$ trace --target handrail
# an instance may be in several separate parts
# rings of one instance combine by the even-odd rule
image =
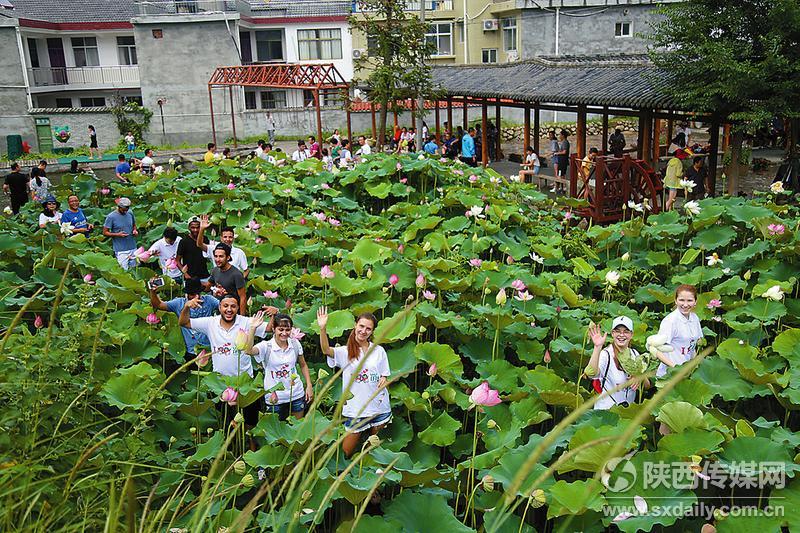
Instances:
[[[114,66],[59,67],[43,67],[27,68],[32,87],[41,87],[75,85],[98,85],[127,86],[139,84],[139,74],[138,65],[118,65]]]

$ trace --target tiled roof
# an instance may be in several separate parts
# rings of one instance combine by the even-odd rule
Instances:
[[[339,0],[242,0],[250,5],[250,10],[253,17],[291,17],[324,16],[350,16],[352,2]]]
[[[14,8],[5,12],[13,17],[57,23],[98,22],[129,22],[136,14],[136,7],[133,0],[11,0]]]
[[[437,66],[433,68],[433,81],[446,95],[512,99],[529,102],[617,106],[658,109],[675,109],[675,104],[665,93],[664,89],[670,81],[667,75],[649,62],[645,56],[620,55],[616,56],[577,56],[543,57],[527,61],[498,65],[454,66]]]

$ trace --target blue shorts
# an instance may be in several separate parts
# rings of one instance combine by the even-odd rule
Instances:
[[[269,413],[281,413],[281,411],[286,409],[289,404],[291,413],[302,412],[305,410],[306,405],[304,397],[299,399],[289,402],[282,403],[278,404],[269,404],[267,401],[265,411]]]
[[[364,417],[355,418],[345,417],[344,424],[347,431],[351,433],[359,433],[367,429],[384,425],[391,422],[392,414],[390,412]]]
[[[135,145],[133,144],[128,144],[127,147],[127,151],[132,152],[135,150]]]

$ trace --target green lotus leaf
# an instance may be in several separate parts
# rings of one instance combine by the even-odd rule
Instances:
[[[598,426],[584,425],[576,430],[569,442],[569,450],[578,448],[587,443],[600,439],[607,438],[611,440],[595,444],[579,452],[560,466],[558,472],[562,473],[574,470],[581,470],[589,472],[598,472],[611,459],[610,452],[618,444],[619,438],[629,429],[624,425],[609,426],[609,425]],[[643,427],[639,426],[638,430],[634,432],[624,447],[619,450],[618,456],[624,455],[627,451],[637,446],[639,441],[643,438]]]
[[[201,463],[199,462],[211,461],[219,454],[225,440],[223,432],[218,430],[214,432],[213,436],[206,441],[198,445],[195,453],[186,459],[190,463],[194,462]]]
[[[415,356],[420,360],[437,365],[437,372],[441,377],[446,378],[451,377],[460,378],[464,371],[463,364],[460,357],[455,352],[452,347],[447,345],[433,342],[434,343],[422,343],[417,345],[415,349]]]
[[[725,215],[733,220],[733,221],[747,224],[752,226],[754,220],[760,217],[769,217],[773,216],[773,212],[765,207],[748,204],[743,203],[739,205],[726,207]]]
[[[386,504],[384,508],[384,514],[389,520],[393,520],[400,524],[403,531],[427,531],[432,525],[438,530],[458,533],[474,531],[456,519],[444,496],[433,493],[424,493],[406,490]]]
[[[719,462],[729,471],[734,472],[737,468],[741,470],[743,464],[751,465],[754,476],[771,471],[785,472],[786,476],[790,478],[794,477],[794,473],[800,469],[800,465],[794,463],[792,455],[785,445],[763,437],[736,437],[725,445],[723,451],[719,455]]]
[[[244,454],[243,459],[248,465],[254,468],[277,468],[287,463],[289,455],[285,449],[269,446],[264,446],[255,451],[248,451]]]
[[[335,533],[395,533],[401,529],[403,525],[399,522],[382,516],[373,516],[364,514],[355,527],[353,527],[354,520],[348,520],[341,522]]]
[[[563,480],[558,481],[547,491],[552,500],[548,506],[547,515],[548,519],[567,514],[580,515],[588,509],[598,511],[602,510],[606,500],[602,495],[603,487],[601,483],[593,478],[585,481],[576,481],[569,483]]]
[[[419,433],[419,438],[427,444],[438,446],[448,446],[454,442],[456,437],[456,433],[462,426],[461,422],[454,419],[445,412],[443,412],[430,423],[426,429]]]
[[[353,328],[355,323],[355,319],[352,313],[347,310],[339,310],[337,311],[329,312],[328,321],[326,328],[329,337],[334,338],[340,337],[344,332]],[[316,317],[316,308],[306,311],[306,313],[312,321],[307,328],[315,333],[319,334],[319,327],[316,322],[312,317]]]
[[[121,409],[131,408],[136,409],[143,407],[150,400],[156,389],[164,378],[162,372],[144,361],[133,366],[117,370],[117,375],[108,380],[99,393],[108,403]]]
[[[696,407],[686,402],[677,401],[673,402],[665,403],[660,409],[656,420],[665,423],[673,432],[680,433],[687,429],[694,428],[705,429],[707,426],[703,418],[703,413]]]
[[[390,317],[387,317],[380,321],[373,334],[374,341],[380,344],[393,342],[407,338],[415,332],[417,327],[417,320],[416,311],[411,308],[404,308],[399,311]]]
[[[718,250],[729,244],[735,238],[737,234],[733,228],[726,226],[712,226],[698,232],[692,239],[692,245],[697,246],[704,250],[711,252]]]
[[[708,431],[704,429],[691,428],[679,433],[674,433],[663,436],[658,443],[658,449],[672,454],[678,457],[687,458],[693,455],[706,456],[717,452],[721,449],[720,445],[726,440],[719,432],[713,431]]]

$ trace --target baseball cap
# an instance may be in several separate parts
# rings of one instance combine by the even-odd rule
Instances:
[[[132,203],[130,199],[126,197],[122,197],[118,200],[117,205],[120,207],[130,207]]]
[[[189,225],[193,223],[200,223],[200,217],[196,215],[194,215],[189,218],[187,222],[187,225]]]
[[[634,329],[632,320],[628,317],[624,316],[618,316],[613,320],[612,325],[612,330],[621,325],[626,327],[629,331],[633,331]]]

